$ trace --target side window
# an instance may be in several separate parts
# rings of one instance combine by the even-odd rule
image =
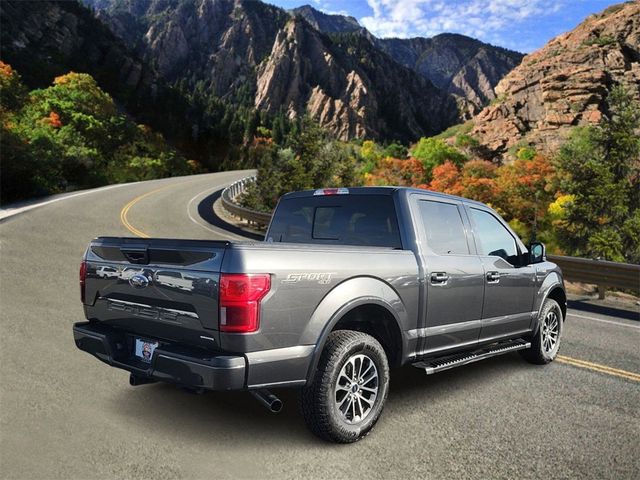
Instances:
[[[419,208],[426,236],[427,243],[432,250],[438,254],[469,254],[469,250],[462,220],[460,213],[456,205],[447,203],[427,200],[419,200]]]
[[[515,266],[519,264],[518,252],[515,240],[509,232],[494,216],[487,212],[472,208],[470,210],[475,227],[476,238],[480,255],[498,256]]]

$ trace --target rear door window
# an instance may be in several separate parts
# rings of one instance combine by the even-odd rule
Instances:
[[[464,255],[469,254],[469,248],[467,242],[466,235],[462,219],[457,205],[450,203],[426,200],[419,200],[419,209],[425,233],[428,246],[437,254],[453,254]]]
[[[327,196],[315,196],[284,199],[279,204],[270,228],[267,240],[275,242],[329,244],[376,246],[402,248],[393,198],[389,195],[331,195]]]

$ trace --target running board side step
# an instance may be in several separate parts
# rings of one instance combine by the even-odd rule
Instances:
[[[445,370],[468,364],[495,356],[504,354],[515,351],[526,349],[531,347],[531,343],[521,339],[498,343],[483,349],[442,357],[424,361],[420,361],[412,364],[414,367],[424,369],[427,375],[430,375]]]

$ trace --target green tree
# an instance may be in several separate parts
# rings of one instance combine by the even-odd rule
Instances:
[[[259,124],[259,115],[256,109],[251,109],[247,116],[244,135],[245,142],[250,142],[256,134]]]
[[[408,151],[407,147],[397,142],[393,142],[384,148],[384,156],[396,158],[401,159],[407,159]]]
[[[19,95],[21,88],[16,73],[4,64],[0,66],[0,84],[3,88],[0,107],[2,126],[0,174],[2,185],[2,201],[10,201],[84,187],[91,187],[113,182],[139,180],[197,172],[197,165],[191,164],[167,145],[162,137],[143,126],[138,126],[119,112],[112,98],[102,90],[91,76],[72,72],[56,78],[50,87],[33,91],[26,95]]]
[[[61,187],[59,156],[63,153],[45,136],[30,138],[25,132],[21,125],[22,110],[28,99],[28,93],[20,78],[19,74],[9,65],[0,61],[0,149],[2,156],[0,163],[0,193],[2,202],[44,195]],[[46,130],[49,126],[43,122],[34,126],[39,130]]]
[[[1,61],[0,62],[0,108],[6,111],[15,111],[23,106],[27,93],[26,89],[22,83],[20,76],[11,66]]]
[[[640,262],[638,243],[640,236],[640,140],[636,133],[640,126],[640,110],[637,103],[622,87],[614,87],[607,98],[609,113],[597,127],[588,127],[575,130],[570,140],[561,149],[557,163],[561,178],[561,189],[572,198],[564,207],[563,220],[556,223],[561,233],[558,240],[569,253],[591,257],[602,257],[610,260]]]
[[[425,170],[425,181],[430,181],[433,168],[448,161],[457,166],[461,166],[468,158],[454,147],[444,142],[443,140],[432,137],[427,138],[423,137],[417,143],[410,152],[412,156],[422,162]]]
[[[281,147],[270,141],[261,141],[252,146],[248,154],[250,158],[258,158],[257,181],[248,188],[242,202],[245,206],[269,212],[274,208],[280,196],[291,191],[328,187],[354,186],[361,183],[360,176],[357,171],[357,147],[332,139],[328,133],[309,117],[304,117],[300,122],[300,133],[296,138],[289,137],[287,147]]]
[[[278,112],[275,116],[272,125],[272,137],[275,143],[279,144],[283,144],[286,136],[286,126],[283,112]]]
[[[365,140],[362,144],[360,151],[360,156],[363,160],[362,173],[366,174],[370,173],[377,167],[378,163],[384,156],[384,152],[382,148],[372,140]]]

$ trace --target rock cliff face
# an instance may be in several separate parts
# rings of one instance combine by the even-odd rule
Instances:
[[[495,98],[494,88],[500,80],[522,60],[523,55],[517,52],[493,46],[465,36],[456,34],[442,34],[431,38],[393,39],[380,39],[377,44],[398,62],[414,70],[448,93],[456,95],[462,100],[463,112],[468,116],[478,112],[485,105]]]
[[[444,91],[457,97],[461,106],[461,113],[467,117],[480,111],[481,108],[495,98],[494,88],[505,75],[521,62],[523,54],[484,43],[478,40],[457,34],[443,34],[430,38],[417,37],[408,39],[390,38],[379,39],[357,23],[353,17],[326,14],[307,5],[292,10],[293,14],[302,16],[318,30],[328,33],[358,33],[369,39],[376,47],[389,55],[397,62],[415,71]]]
[[[471,132],[494,157],[500,157],[512,146],[522,144],[533,144],[539,151],[554,152],[564,140],[573,126],[597,123],[607,111],[607,94],[616,83],[624,86],[640,102],[640,3],[634,1],[610,7],[601,13],[588,18],[573,31],[558,36],[541,49],[525,57],[521,65],[508,74],[496,87],[497,101],[480,112],[474,120],[475,126]]]
[[[357,137],[390,138],[408,140],[440,131],[457,119],[456,101],[410,70],[399,65],[364,38],[351,38],[349,44],[327,38],[302,19],[293,17],[277,35],[270,54],[257,70],[257,91],[255,99],[256,107],[274,112],[283,107],[291,118],[306,112],[344,139]]]
[[[46,85],[56,76],[72,69],[89,73],[116,98],[129,107],[146,114],[152,106],[159,87],[174,86],[183,100],[195,91],[203,102],[202,109],[215,97],[237,107],[254,107],[274,113],[283,110],[292,118],[308,113],[340,138],[368,137],[390,140],[412,141],[423,135],[435,134],[466,116],[492,97],[492,86],[508,67],[509,54],[498,55],[499,50],[463,36],[441,36],[434,39],[378,40],[350,17],[324,14],[308,6],[291,13],[271,5],[253,0],[82,0],[92,11],[75,2],[2,2],[2,58],[16,68],[30,85]],[[193,108],[177,105],[173,120]]]
[[[168,2],[161,0],[86,0],[96,11],[97,16],[117,35],[131,46],[165,78],[172,82],[184,81],[192,89],[200,80],[211,94],[225,98],[233,97],[251,81],[256,66],[269,52],[278,31],[283,28],[290,15],[281,9],[261,2],[246,0],[187,0],[179,2]],[[255,87],[251,84],[249,90],[253,91]]]
[[[109,87],[113,92],[136,91],[146,88],[154,81],[155,74],[106,27],[79,4],[72,2],[36,2],[2,1],[0,5],[0,31],[2,46],[2,59],[17,69],[28,84],[36,86],[47,86],[55,76],[67,73],[70,69],[90,73],[101,85]]]
[[[342,15],[331,14],[327,14],[316,9],[309,5],[305,5],[291,10],[294,15],[298,15],[303,17],[317,30],[327,33],[361,32],[365,30],[354,17]]]
[[[353,18],[326,15],[316,11],[309,21],[278,8],[253,0],[188,0],[177,3],[155,0],[140,1],[86,0],[96,11],[97,16],[169,81],[193,90],[199,83],[214,96],[274,113],[283,109],[291,118],[308,113],[340,138],[370,137],[411,141],[422,135],[437,133],[459,119],[455,98],[411,70],[400,65],[372,44],[371,37],[333,38],[316,29],[314,25],[329,31],[341,31],[347,28],[361,28]]]
[[[378,134],[372,120],[377,111],[377,103],[365,85],[362,77],[354,71],[347,71],[332,54],[323,40],[317,33],[299,21],[291,20],[277,35],[268,59],[258,68],[255,107],[274,113],[283,107],[290,117],[295,117],[306,111],[324,125],[332,130],[341,138],[352,138]]]

